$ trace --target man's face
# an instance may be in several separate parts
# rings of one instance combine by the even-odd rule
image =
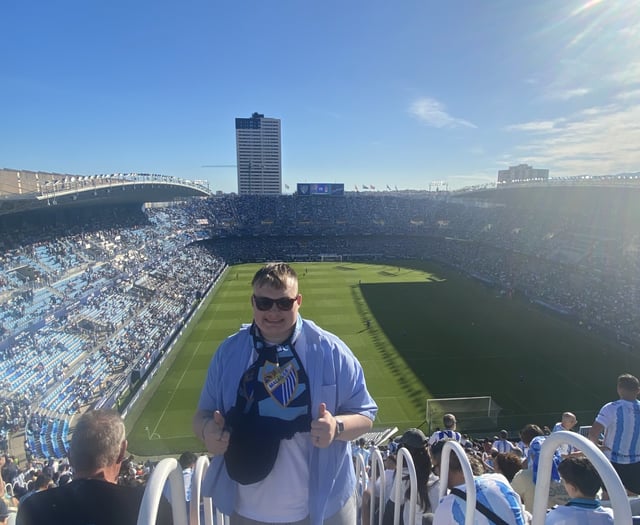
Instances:
[[[277,289],[270,286],[254,286],[252,300],[251,298],[255,322],[266,341],[273,343],[280,343],[285,341],[291,333],[296,323],[299,308],[302,301],[302,296],[298,294],[298,289],[297,282],[292,279],[288,279],[286,288],[282,289]],[[264,311],[259,309],[256,305],[256,301],[255,297],[259,298],[278,299],[295,299],[290,310],[283,310],[279,308],[277,304],[273,304],[270,309]]]

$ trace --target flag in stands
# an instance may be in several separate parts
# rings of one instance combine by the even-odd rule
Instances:
[[[375,190],[375,186],[374,185],[370,185],[370,189]]]
[[[362,189],[368,190],[369,188],[368,186],[363,184],[362,187]]]
[[[290,188],[288,184],[285,184],[285,188],[287,189],[291,189]]]

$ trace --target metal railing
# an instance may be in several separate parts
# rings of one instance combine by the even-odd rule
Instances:
[[[598,472],[608,493],[614,513],[614,525],[630,525],[632,521],[631,509],[626,490],[623,485],[618,475],[607,458],[594,443],[578,433],[567,431],[558,431],[547,436],[541,447],[536,486],[534,494],[533,515],[532,525],[543,525],[545,521],[551,476],[553,452],[562,444],[569,444],[582,451]]]

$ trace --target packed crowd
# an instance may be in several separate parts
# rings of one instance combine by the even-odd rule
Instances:
[[[228,264],[252,260],[317,260],[321,254],[336,254],[350,260],[372,260],[386,257],[429,258],[451,265],[509,291],[518,291],[555,310],[568,313],[589,328],[600,329],[634,348],[640,340],[640,263],[635,255],[640,234],[637,224],[599,217],[598,225],[588,218],[588,209],[543,213],[517,207],[486,205],[438,196],[387,194],[323,198],[288,196],[221,196],[193,200],[167,207],[93,210],[83,217],[77,210],[64,220],[23,219],[7,228],[0,240],[0,381],[2,432],[27,427],[29,450],[38,456],[55,436],[37,436],[45,425],[28,425],[30,417],[61,420],[45,427],[62,429],[69,416],[93,401],[113,398],[134,371],[145,374],[186,319],[194,305]]]

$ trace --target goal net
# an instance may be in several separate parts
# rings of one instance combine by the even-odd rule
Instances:
[[[334,254],[319,254],[320,260],[322,262],[341,262],[344,260],[343,259],[342,255]]]
[[[489,396],[482,396],[478,397],[471,397],[428,399],[426,406],[426,420],[430,434],[438,428],[443,428],[443,416],[448,413],[455,414],[458,430],[463,432],[496,430],[497,426],[497,418],[502,408]]]

